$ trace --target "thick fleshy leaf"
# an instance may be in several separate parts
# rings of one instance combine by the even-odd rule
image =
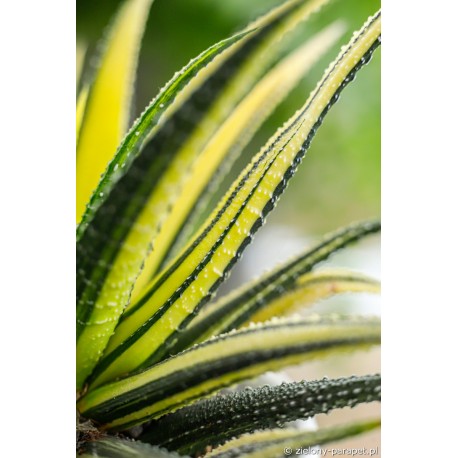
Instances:
[[[89,91],[80,125],[77,146],[76,172],[77,220],[79,222],[89,199],[108,163],[112,158],[119,143],[127,130],[131,108],[131,101],[139,48],[149,10],[153,0],[126,0],[121,7],[112,25],[105,43],[103,53],[97,73]]]
[[[128,303],[131,291],[154,240],[187,175],[187,171],[204,139],[210,137],[226,114],[253,85],[270,61],[272,53],[269,47],[300,20],[314,11],[328,0],[291,0],[253,23],[241,33],[208,49],[175,76],[166,86],[129,131],[93,195],[77,231],[77,386],[81,387],[103,351],[121,314]]]
[[[284,35],[321,8],[328,0],[289,0],[249,25],[240,33],[209,48],[194,59],[171,79],[136,121],[121,144],[113,160],[109,165],[92,196],[78,229],[78,238],[83,233],[99,207],[106,199],[112,187],[127,170],[146,140],[156,135],[160,125],[169,125],[169,130],[175,132],[179,126],[181,134],[180,142],[168,156],[169,160],[173,160],[188,142],[195,149],[194,154],[198,154],[204,145],[213,135],[234,107],[249,91],[265,70],[278,56],[278,43],[282,40]],[[212,61],[216,54],[214,48],[224,52]],[[213,85],[202,86],[214,78]],[[189,98],[194,102],[182,107]],[[200,65],[206,55],[210,58]],[[227,74],[225,79],[219,72]]]
[[[142,372],[89,391],[78,403],[78,409],[82,415],[104,425],[104,429],[121,430],[164,415],[222,388],[256,376],[268,371],[331,354],[366,348],[379,343],[380,337],[380,322],[377,318],[339,317],[309,317],[302,319],[279,320],[223,335],[200,344]]]
[[[169,345],[173,343],[181,331],[205,303],[209,301],[264,221],[267,215],[273,208],[309,147],[318,128],[331,107],[338,99],[342,91],[355,76],[359,69],[369,61],[375,49],[380,45],[381,27],[381,15],[377,12],[352,38],[349,44],[343,48],[336,61],[332,63],[304,106],[272,138],[242,173],[191,242],[185,248],[168,269],[155,280],[134,307],[125,312],[110,341],[104,356],[95,369],[97,385],[137,369],[147,367],[161,360]]]
[[[100,439],[88,442],[82,447],[80,456],[85,457],[110,458],[183,458],[183,455],[179,455],[178,453],[170,452],[165,449],[161,448],[137,441],[134,441],[111,436],[107,436]]]
[[[203,319],[184,331],[181,336],[171,350],[171,354],[175,354],[195,343],[201,342],[215,335],[228,332],[249,324],[263,322],[273,318],[289,315],[301,308],[307,307],[321,300],[338,294],[363,292],[368,293],[380,293],[380,285],[378,281],[364,275],[345,269],[324,269],[316,272],[308,273],[296,278],[293,285],[288,285],[288,289],[284,289],[280,286],[265,296],[253,296],[253,301],[239,304],[240,308],[219,308],[212,313],[203,315]]]
[[[86,219],[90,219],[89,210],[83,217],[83,222],[78,226],[77,259],[77,385],[79,389],[101,355],[126,304],[145,255],[137,247],[138,241],[120,244],[128,230],[122,223],[116,224],[109,218],[116,206],[109,202],[101,207],[89,225]],[[214,45],[188,64],[183,71],[176,75],[147,109],[126,137],[115,159],[111,164],[100,186],[104,189],[104,183],[114,182],[117,171],[122,169],[129,157],[139,148],[142,142],[180,92],[199,70],[203,69],[220,53],[242,38],[242,34]],[[114,202],[129,204],[131,197],[124,188],[119,194],[115,192],[110,194]],[[145,236],[141,227],[137,225],[134,235]],[[109,236],[109,231],[113,231],[119,239],[118,245],[113,242],[114,235]],[[103,197],[105,192],[100,191],[98,196]]]
[[[333,45],[342,34],[344,27],[341,22],[336,22],[316,35],[305,44],[283,59],[265,76],[259,82],[231,113],[197,156],[170,214],[164,222],[155,243],[155,249],[151,252],[137,281],[133,293],[133,301],[149,279],[162,267],[167,259],[171,259],[185,239],[189,238],[189,229],[193,226],[200,209],[212,193],[217,181],[221,180],[262,123],[323,54]]]
[[[309,276],[310,271],[318,264],[329,258],[334,253],[367,236],[380,231],[381,226],[379,221],[368,221],[346,227],[328,235],[316,245],[257,279],[243,286],[202,310],[199,314],[178,336],[174,344],[168,348],[167,354],[175,354],[196,342],[200,342],[210,337],[236,328],[249,321],[264,321],[275,316],[281,316],[296,303],[305,305],[334,293],[362,290],[378,292],[378,283],[359,275],[340,272],[331,272]]]
[[[306,274],[297,279],[295,287],[290,293],[273,300],[267,304],[255,314],[249,318],[249,322],[262,322],[270,319],[276,316],[284,316],[296,311],[300,308],[312,305],[319,301],[333,296],[338,294],[351,293],[380,293],[380,282],[363,274],[346,269],[322,269],[317,271]],[[247,325],[247,321],[243,324]]]
[[[284,383],[280,386],[256,388],[249,388],[239,392],[216,396],[180,410],[151,423],[141,437],[142,440],[163,446],[170,450],[176,450],[182,453],[195,454],[203,451],[208,446],[217,446],[234,437],[257,430],[282,426],[287,422],[299,419],[306,419],[338,408],[353,407],[361,403],[380,401],[381,395],[381,380],[379,375],[355,377],[307,382]]]

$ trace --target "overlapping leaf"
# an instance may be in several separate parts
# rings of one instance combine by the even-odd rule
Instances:
[[[129,217],[131,212],[126,210],[125,222],[117,218],[118,208],[133,202],[135,207],[143,207],[144,202],[137,201],[125,189],[130,183],[121,184],[110,193],[110,199],[106,200],[89,222],[86,218],[90,219],[89,211],[83,216],[83,220],[78,228],[77,257],[77,387],[81,386],[99,358],[125,306],[147,250],[141,250],[139,243],[150,239],[150,233],[144,227],[138,224],[132,232],[132,221]],[[106,175],[106,183],[110,183],[126,163],[128,153],[136,150],[147,135],[153,124],[161,115],[167,102],[171,103],[179,90],[185,86],[197,71],[213,60],[215,56],[244,36],[240,35],[213,46],[190,63],[182,74],[176,76],[147,110],[136,125],[136,130],[129,132],[118,152],[117,160],[112,162]],[[134,242],[125,239],[130,231],[132,239],[136,234],[142,240]],[[133,172],[132,182],[137,181],[139,175]],[[103,191],[98,191],[100,199],[105,195]],[[157,171],[158,178],[161,171]]]
[[[289,92],[292,88],[320,57],[341,35],[344,27],[341,22],[336,22],[313,37],[304,45],[280,61],[273,70],[267,73],[225,120],[198,155],[171,211],[161,228],[155,243],[155,248],[149,256],[135,286],[133,300],[140,293],[142,288],[155,272],[161,269],[166,261],[171,259],[188,237],[195,221],[210,195],[212,189],[228,170],[262,123]]]
[[[282,316],[298,302],[303,305],[339,292],[364,290],[378,292],[378,282],[359,275],[346,272],[327,272],[314,275],[309,274],[312,269],[338,251],[363,238],[380,230],[380,223],[375,221],[355,224],[328,235],[318,244],[256,280],[245,285],[206,308],[180,333],[176,341],[168,348],[168,353],[176,353],[196,342],[200,342],[213,335],[232,330],[249,321],[264,321],[275,316]]]
[[[228,274],[230,270],[276,203],[306,152],[317,129],[345,86],[353,79],[360,68],[371,59],[373,51],[380,45],[380,13],[376,13],[352,39],[329,68],[303,107],[272,138],[242,173],[207,221],[166,271],[153,282],[139,302],[125,313],[109,343],[104,357],[96,367],[93,379],[98,384],[142,367],[148,367],[161,359],[180,332],[210,298]]]
[[[327,1],[315,0],[308,1],[291,0],[254,23],[243,32],[214,46],[202,54],[174,77],[147,109],[126,136],[95,192],[78,228],[77,259],[78,268],[77,277],[77,363],[78,367],[77,386],[81,386],[99,358],[122,312],[129,301],[130,293],[152,244],[160,229],[187,176],[187,172],[201,146],[211,137],[220,122],[253,85],[270,61],[273,52],[266,52],[284,33]]]
[[[333,353],[364,348],[378,344],[380,339],[380,321],[374,318],[342,317],[310,317],[302,319],[281,320],[256,326],[220,336],[195,346],[144,371],[112,383],[90,390],[78,403],[79,410],[83,416],[104,424],[106,428],[120,430],[164,415],[224,387],[246,379],[252,378],[265,372]]]
[[[344,270],[311,271],[315,265],[343,246],[380,229],[379,223],[362,224],[344,230],[267,275],[207,308],[199,318],[192,321],[213,295],[276,202],[300,162],[324,116],[359,69],[368,61],[380,42],[380,12],[370,19],[331,65],[305,105],[273,137],[245,169],[205,223],[183,248],[190,226],[215,177],[235,159],[259,125],[313,61],[332,44],[341,31],[334,24],[302,48],[288,56],[255,85],[277,56],[274,43],[328,0],[290,0],[238,34],[211,47],[174,76],[128,132],[91,197],[77,231],[78,274],[77,279],[77,388],[91,377],[77,408],[100,439],[85,443],[84,456],[174,456],[172,450],[193,455],[218,446],[212,457],[278,457],[286,446],[306,447],[357,434],[378,426],[378,420],[304,434],[293,429],[271,431],[269,438],[261,431],[220,446],[230,438],[262,429],[282,427],[284,422],[380,399],[380,376],[285,384],[206,398],[221,389],[269,371],[337,352],[366,348],[380,342],[380,322],[377,318],[330,317],[278,320],[251,326],[206,340],[210,335],[231,331],[252,321],[261,321],[291,312],[298,302],[302,304],[343,291],[378,290],[378,282]],[[77,105],[77,133],[80,170],[90,169],[92,151],[98,148],[91,116],[95,119],[114,102],[103,133],[108,139],[95,167],[103,171],[109,158],[110,141],[124,132],[138,45],[151,0],[127,0],[114,25],[94,86],[83,85]],[[155,446],[104,435],[103,430],[114,432],[147,423],[140,438]],[[79,185],[78,196],[91,193],[98,180],[91,168],[88,185]],[[135,281],[139,298],[126,310]],[[110,75],[117,95],[110,102]],[[137,279],[145,260],[147,267],[142,278]],[[272,95],[278,83],[284,83],[283,89]],[[153,281],[142,291],[141,286],[151,277]],[[206,341],[187,349],[193,342]],[[112,335],[122,313],[122,320]]]

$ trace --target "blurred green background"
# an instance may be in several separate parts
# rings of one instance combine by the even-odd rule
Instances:
[[[281,224],[294,227],[302,234],[315,235],[359,219],[380,216],[380,65],[381,53],[377,50],[371,63],[360,72],[355,82],[346,89],[337,105],[330,112],[312,144],[311,148],[276,209],[269,218],[269,225]],[[173,74],[208,46],[242,28],[259,15],[282,2],[278,0],[155,0],[150,13],[140,56],[134,117],[137,117],[148,103]],[[344,20],[348,29],[344,38],[317,65],[268,120],[245,151],[225,185],[227,186],[237,172],[283,123],[303,104],[330,61],[336,56],[341,45],[346,43],[354,30],[359,29],[365,20],[380,7],[380,1],[364,0],[334,0],[309,22],[298,28],[287,40],[285,52],[337,18]],[[86,74],[97,42],[120,2],[115,0],[77,0],[77,41],[87,47],[85,64]]]

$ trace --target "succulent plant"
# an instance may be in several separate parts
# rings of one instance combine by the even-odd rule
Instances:
[[[214,457],[283,456],[286,447],[308,447],[355,435],[379,426],[379,419],[306,433],[284,423],[349,406],[380,400],[380,375],[296,382],[230,391],[220,391],[265,373],[327,355],[363,349],[380,344],[380,322],[377,317],[336,315],[297,317],[292,313],[320,299],[343,292],[379,291],[379,282],[348,269],[317,269],[331,254],[381,230],[379,221],[357,222],[324,237],[321,241],[253,281],[213,301],[217,291],[275,205],[308,150],[314,136],[333,104],[380,44],[381,15],[378,11],[368,20],[332,62],[303,106],[276,132],[239,175],[214,209],[208,202],[235,161],[246,148],[258,128],[310,68],[343,34],[342,22],[334,22],[284,57],[280,44],[289,31],[319,12],[326,0],[288,0],[250,24],[240,32],[206,49],[173,76],[129,129],[128,124],[138,50],[152,0],[128,0],[123,3],[101,47],[97,69],[80,86],[77,105],[77,366],[78,453],[106,457],[201,455],[207,453]]]

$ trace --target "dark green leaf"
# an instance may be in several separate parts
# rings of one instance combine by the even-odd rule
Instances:
[[[321,413],[325,413],[338,408],[353,407],[361,403],[380,401],[381,380],[379,375],[352,377],[331,380],[325,379],[320,381],[285,383],[279,386],[248,389],[239,392],[217,396],[182,409],[151,423],[140,439],[183,453],[194,454],[202,451],[208,446],[216,446],[236,436],[260,429],[279,427],[290,421],[309,418]]]

